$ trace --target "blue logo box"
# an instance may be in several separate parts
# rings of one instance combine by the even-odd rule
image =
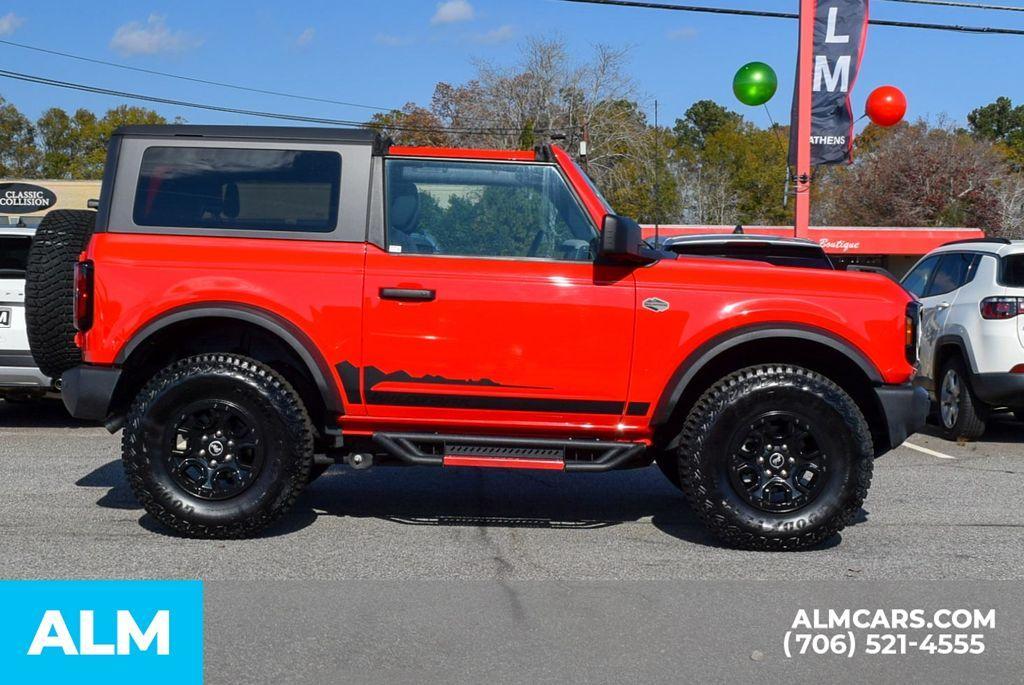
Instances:
[[[191,685],[203,682],[203,587],[201,581],[0,581],[0,605],[5,613],[0,623],[0,680],[11,684],[61,682],[90,683],[144,682],[148,685],[162,684]]]

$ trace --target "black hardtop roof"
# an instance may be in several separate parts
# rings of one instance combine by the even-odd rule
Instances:
[[[379,134],[371,129],[351,128],[260,126],[211,125],[174,125],[132,125],[122,126],[115,130],[113,135],[154,138],[218,138],[225,139],[317,141],[373,145],[378,139]]]

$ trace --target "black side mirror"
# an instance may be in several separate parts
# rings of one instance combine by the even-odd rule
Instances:
[[[619,215],[609,214],[604,217],[602,229],[600,248],[600,257],[608,261],[632,263],[649,263],[656,260],[650,250],[643,242],[642,230],[639,224],[633,220]]]

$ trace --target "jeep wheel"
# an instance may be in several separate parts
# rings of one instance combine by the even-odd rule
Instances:
[[[65,370],[82,363],[81,350],[75,345],[74,310],[74,266],[93,233],[96,213],[88,210],[53,210],[46,215],[36,231],[29,253],[26,271],[25,299],[27,332],[33,357],[40,371],[57,380]]]
[[[816,372],[790,365],[761,365],[743,369],[721,379],[699,398],[685,421],[679,449],[679,470],[682,489],[693,509],[715,536],[732,547],[761,550],[795,550],[822,543],[846,526],[860,508],[870,484],[873,464],[873,446],[867,423],[855,402],[839,386]]]
[[[245,537],[255,534],[287,511],[308,481],[313,458],[313,432],[309,416],[293,388],[276,372],[256,360],[229,354],[205,354],[179,361],[158,374],[141,390],[127,417],[122,442],[123,462],[130,486],[149,514],[172,529],[190,537],[219,538]]]
[[[959,358],[955,357],[950,359],[943,365],[938,394],[940,428],[945,438],[952,440],[963,439],[974,439],[980,437],[985,431],[986,426],[980,411],[981,406],[970,388],[965,366]]]

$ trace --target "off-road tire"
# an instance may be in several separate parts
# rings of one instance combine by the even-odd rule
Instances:
[[[814,371],[786,364],[768,364],[745,368],[720,379],[697,400],[685,421],[679,443],[679,468],[681,487],[694,512],[717,538],[730,547],[755,550],[797,550],[818,545],[840,532],[860,510],[870,485],[874,459],[871,435],[864,416],[852,398],[835,383]],[[802,507],[786,513],[770,512],[750,505],[737,493],[725,472],[729,457],[727,447],[741,424],[767,412],[779,411],[799,416],[804,423],[819,428],[830,474],[818,495]]]
[[[33,358],[41,371],[52,378],[59,378],[64,371],[81,363],[82,359],[81,350],[75,345],[74,310],[74,266],[94,231],[96,212],[87,210],[55,210],[49,212],[38,227],[28,255],[25,296],[27,333]]]
[[[962,359],[954,355],[943,364],[936,388],[938,399],[938,426],[943,436],[950,441],[964,439],[971,440],[981,437],[986,429],[987,408],[976,398],[970,385],[969,375]],[[960,384],[959,403],[956,419],[951,426],[947,426],[942,413],[942,403],[943,387],[950,372],[956,374]]]
[[[252,536],[271,524],[291,508],[308,481],[313,460],[313,428],[308,414],[297,393],[280,374],[256,360],[232,354],[203,354],[176,362],[159,373],[140,391],[127,416],[122,439],[122,459],[128,481],[136,497],[148,513],[163,524],[185,536],[200,538],[236,538]],[[262,468],[248,488],[230,499],[212,501],[195,496],[180,485],[169,473],[168,456],[162,445],[167,424],[184,406],[198,398],[226,400],[245,407],[258,417],[267,440]]]

